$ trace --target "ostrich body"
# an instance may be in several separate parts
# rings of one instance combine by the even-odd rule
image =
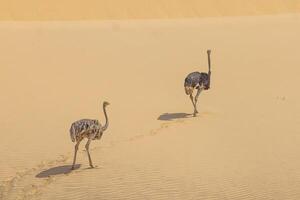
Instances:
[[[210,60],[210,56],[211,50],[207,50],[208,58],[208,69],[209,67],[208,73],[201,72],[193,72],[189,74],[188,75],[185,79],[184,83],[185,93],[190,96],[194,109],[194,115],[195,117],[198,112],[197,108],[197,104],[198,98],[202,90],[208,90],[210,87],[211,67]],[[194,89],[197,89],[197,93],[194,98],[193,95]]]
[[[103,105],[103,111],[105,116],[106,122],[104,126],[102,126],[98,120],[90,119],[82,119],[74,122],[71,126],[70,131],[70,135],[72,142],[76,142],[74,156],[72,168],[73,170],[75,166],[77,153],[80,142],[85,138],[89,139],[88,140],[85,146],[88,155],[90,167],[94,167],[92,163],[91,157],[89,151],[89,146],[92,140],[96,140],[96,139],[100,140],[102,136],[104,131],[108,128],[109,123],[106,111],[106,106],[110,105],[109,104],[108,102],[104,102]]]

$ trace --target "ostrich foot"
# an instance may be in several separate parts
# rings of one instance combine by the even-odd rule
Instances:
[[[193,116],[195,117],[199,112],[197,111],[199,110],[194,110]]]

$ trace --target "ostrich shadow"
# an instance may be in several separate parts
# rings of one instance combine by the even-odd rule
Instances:
[[[184,113],[164,113],[160,115],[157,120],[168,121],[170,121],[178,119],[189,118],[194,116],[192,114]]]
[[[68,174],[73,171],[71,169],[72,165],[62,165],[64,166],[59,166],[48,169],[41,172],[36,175],[37,178],[47,178],[51,176],[64,174]],[[80,164],[76,164],[74,168],[75,170],[80,168],[81,165]]]

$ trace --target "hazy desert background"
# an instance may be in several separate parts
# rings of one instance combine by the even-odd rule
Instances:
[[[16,0],[1,0],[0,7],[0,19],[9,20],[76,20],[115,19],[139,19],[144,18],[149,19],[158,18],[156,19],[169,18],[180,18],[218,16],[234,16],[275,14],[296,12],[300,12],[300,0],[214,0],[54,0],[48,1],[28,0],[24,1]]]
[[[51,5],[40,7],[37,1],[21,2],[17,1],[1,2],[0,27],[0,111],[1,138],[0,143],[0,199],[47,199],[171,199],[296,200],[300,199],[300,96],[298,91],[300,66],[300,26],[299,1],[216,1],[143,1],[89,1],[85,4],[67,1],[52,1]],[[83,118],[93,118],[105,123],[101,105],[105,99],[112,104],[108,108],[110,126],[101,140],[92,142],[91,153],[96,169],[89,169],[87,156],[82,142],[78,158],[78,169],[70,172],[74,145],[69,138],[69,127],[73,121]],[[193,111],[189,98],[184,94],[183,81],[186,75],[193,71],[207,71],[207,49],[212,49],[212,81],[211,90],[201,93],[199,100],[199,115],[195,119],[189,115]],[[72,5],[68,11],[63,13],[59,8],[68,2]]]

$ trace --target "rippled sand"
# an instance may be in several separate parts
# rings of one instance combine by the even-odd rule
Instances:
[[[1,127],[0,158],[1,199],[203,199],[277,199],[300,199],[300,154],[300,141],[299,126],[300,112],[298,87],[299,77],[300,15],[282,15],[280,16],[220,18],[179,20],[76,22],[29,22],[25,23],[9,22],[0,24],[0,70],[0,89],[2,93],[0,100],[0,123]],[[76,171],[70,171],[74,145],[70,139],[68,131],[71,123],[80,118],[96,118],[104,121],[101,104],[105,99],[112,104],[108,109],[111,124],[101,141],[91,142],[91,153],[96,169],[89,169],[86,153],[82,143]],[[188,72],[198,70],[207,71],[206,51],[208,47],[212,49],[212,89],[200,95],[199,117],[191,118],[192,107],[188,97],[184,94],[183,81]]]

